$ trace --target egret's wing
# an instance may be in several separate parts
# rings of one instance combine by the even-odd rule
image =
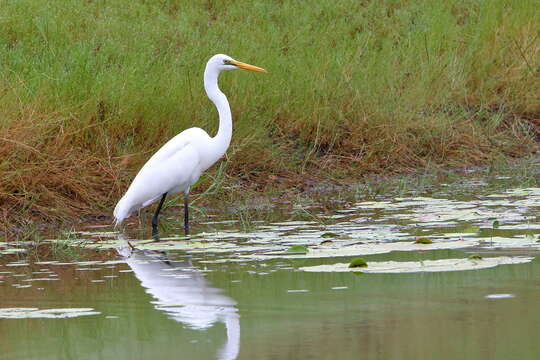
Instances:
[[[200,158],[195,148],[188,143],[183,147],[166,157],[162,156],[158,159],[147,163],[136,176],[126,194],[132,196],[135,203],[139,203],[144,207],[156,201],[165,193],[177,193],[186,190],[191,185],[191,181],[194,176],[198,177],[200,174]]]
[[[199,128],[191,128],[185,130],[179,134],[175,136],[166,143],[150,158],[144,166],[156,163],[161,163],[174,156],[181,152],[183,148],[190,144],[193,141],[195,141],[202,136],[208,137],[207,133],[203,130]]]

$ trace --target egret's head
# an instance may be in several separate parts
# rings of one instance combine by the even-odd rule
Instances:
[[[211,57],[207,64],[214,67],[220,71],[225,70],[245,69],[246,70],[261,72],[266,72],[266,70],[262,68],[241,62],[234,59],[227,55],[222,54],[218,54]]]

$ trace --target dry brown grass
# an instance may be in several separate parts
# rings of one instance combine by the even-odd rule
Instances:
[[[41,116],[33,112],[27,112],[15,121],[10,122],[11,126],[3,129],[0,139],[0,172],[0,201],[1,205],[0,220],[5,233],[15,233],[17,229],[24,228],[36,221],[49,223],[62,221],[68,219],[72,220],[86,215],[102,213],[121,189],[120,171],[116,161],[102,151],[97,153],[93,149],[81,148],[77,143],[77,136],[63,128],[63,120],[54,120],[54,114]]]

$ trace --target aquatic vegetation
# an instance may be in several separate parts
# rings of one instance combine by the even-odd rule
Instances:
[[[350,263],[348,267],[350,268],[367,267],[368,265],[366,261],[362,258],[354,258]]]
[[[379,242],[356,244],[343,243],[335,246],[327,246],[316,248],[312,248],[303,258],[321,258],[344,257],[359,256],[388,253],[394,251],[411,251],[430,250],[453,249],[458,249],[480,245],[478,240],[465,239],[463,240],[456,240],[442,241],[430,244],[417,244],[414,242],[403,241],[389,242]],[[241,258],[256,260],[275,259],[289,259],[294,258],[294,255],[290,255],[286,253],[277,251],[269,251],[262,254],[256,253],[252,254],[240,255]]]
[[[326,232],[320,235],[322,236],[320,237],[325,238],[335,238],[339,237],[339,235],[335,233],[330,232]]]
[[[461,231],[466,234],[475,234],[479,232],[481,228],[480,227],[480,226],[475,225],[471,225],[466,227]]]
[[[287,253],[296,254],[306,254],[308,253],[308,249],[306,246],[300,245],[296,245],[292,246],[286,250]]]
[[[67,238],[66,236],[66,240],[74,239],[77,240],[81,239],[85,237],[106,238],[116,238],[120,233],[117,231],[79,231],[77,232],[69,232]]]
[[[98,315],[102,313],[96,311],[92,308],[70,308],[48,309],[28,308],[0,308],[0,318],[9,319],[38,318],[60,319],[67,318],[71,318],[84,316]]]
[[[416,245],[417,244],[432,244],[433,242],[432,240],[426,237],[420,237],[415,240]]]
[[[339,263],[331,265],[322,265],[301,267],[300,270],[311,272],[338,272],[359,271],[367,273],[403,273],[426,272],[442,272],[453,271],[476,270],[488,268],[508,264],[523,264],[535,259],[532,257],[506,257],[494,257],[486,258],[482,261],[478,261],[467,259],[453,259],[429,260],[412,262],[386,261],[370,261],[369,267],[359,268],[351,268],[347,263]]]
[[[79,244],[83,243],[85,240],[77,238],[77,240],[71,239],[64,240],[60,241],[51,242],[51,250],[56,258],[76,260],[80,259],[80,251],[77,249]]]
[[[427,197],[396,198],[391,200],[363,201],[341,210],[346,216],[323,226],[312,221],[292,221],[258,224],[248,232],[239,232],[234,229],[199,233],[188,240],[183,237],[169,237],[159,241],[130,241],[131,246],[138,249],[157,250],[181,250],[193,253],[230,253],[239,258],[249,260],[266,260],[278,258],[296,258],[300,252],[303,258],[349,257],[388,253],[394,251],[408,251],[462,249],[470,247],[540,249],[536,234],[540,232],[534,225],[535,213],[540,200],[538,188],[525,188],[518,191],[509,190],[503,193],[474,198],[469,201]],[[88,232],[84,237],[99,238],[99,241],[88,240],[61,243],[86,248],[111,249],[126,245],[126,243]],[[486,226],[486,221],[495,215],[507,221],[497,229],[493,229],[493,220]],[[377,222],[369,219],[376,214]],[[358,215],[363,220],[357,223]]]
[[[190,238],[179,236],[166,237],[159,241],[149,240],[132,240],[128,241],[115,239],[118,233],[104,231],[80,232],[76,240],[48,240],[62,246],[71,246],[82,249],[116,249],[129,247],[133,249],[157,251],[183,251],[189,254],[227,254],[227,257],[203,259],[200,263],[211,264],[238,263],[250,261],[262,262],[274,259],[322,259],[342,257],[355,257],[394,252],[407,252],[464,249],[474,247],[486,252],[497,250],[505,253],[532,254],[540,249],[538,238],[540,230],[536,222],[536,213],[540,203],[540,188],[517,188],[460,200],[453,199],[448,195],[437,191],[438,197],[421,196],[386,199],[382,196],[377,200],[352,202],[338,211],[346,217],[337,218],[323,225],[314,221],[299,220],[255,223],[247,232],[238,231],[229,220],[221,225],[216,221],[217,230],[198,233]],[[470,255],[469,261],[486,262],[484,255]],[[493,216],[506,222],[493,230]]]

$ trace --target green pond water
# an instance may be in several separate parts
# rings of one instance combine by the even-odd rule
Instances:
[[[182,229],[164,231],[160,242],[112,232],[110,228],[88,229],[35,243],[0,243],[0,359],[487,359],[540,359],[540,241],[540,187],[521,187],[492,191],[481,182],[470,185],[474,194],[452,195],[442,190],[419,196],[379,197],[342,203],[334,209],[309,208],[310,217],[299,221],[293,210],[282,211],[279,219],[251,223],[248,228],[240,221],[201,221],[195,224],[196,235],[189,239],[178,236]],[[367,260],[368,267],[350,269],[348,265],[356,256]],[[287,250],[296,245],[305,246],[305,253]],[[429,238],[431,244],[417,244],[418,238]]]

